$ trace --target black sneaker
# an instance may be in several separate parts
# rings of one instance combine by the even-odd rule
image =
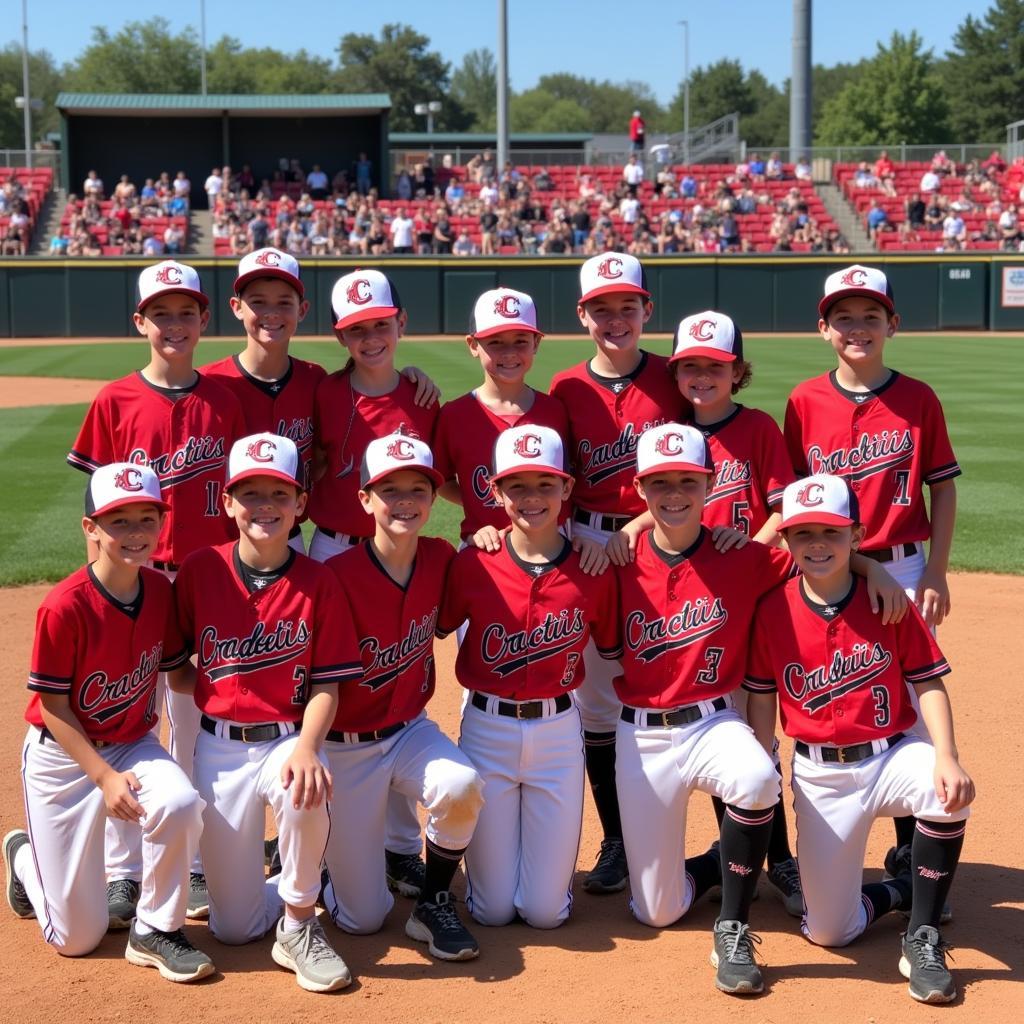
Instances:
[[[798,866],[796,859],[791,857],[776,864],[769,865],[767,872],[767,878],[770,884],[779,892],[787,913],[794,917],[802,918],[804,910],[804,902]]]
[[[429,954],[441,960],[456,961],[474,959],[480,954],[477,942],[462,923],[457,914],[454,896],[449,892],[443,891],[436,894],[434,902],[423,901],[417,902],[406,924],[406,933],[411,939],[428,943]]]
[[[190,872],[189,889],[186,915],[187,919],[201,919],[209,916],[209,898],[205,875],[197,872]]]
[[[2,850],[6,871],[6,896],[9,907],[16,916],[23,919],[35,918],[35,912],[22,883],[15,873],[14,866],[15,855],[21,847],[29,843],[29,837],[26,831],[17,828],[8,833],[3,840]]]
[[[902,954],[899,964],[900,974],[909,980],[909,994],[917,1001],[930,1004],[943,1004],[955,1000],[957,992],[951,974],[946,966],[945,955],[950,948],[942,939],[937,929],[927,925],[921,925],[913,935],[904,934],[902,940]]]
[[[107,883],[108,930],[124,930],[129,928],[135,916],[136,909],[140,894],[140,883],[133,879],[117,879]]]
[[[764,987],[762,975],[755,961],[754,945],[761,942],[761,938],[749,930],[749,925],[736,921],[726,921],[718,920],[713,928],[714,944],[710,960],[717,969],[715,985],[719,990],[731,994],[757,994],[762,992]]]
[[[610,837],[602,840],[598,857],[594,867],[584,878],[583,887],[586,892],[593,894],[608,894],[622,891],[625,887],[628,877],[628,868],[623,839],[618,837]]]
[[[386,881],[390,890],[408,898],[419,898],[426,878],[426,865],[418,854],[402,854],[385,850],[386,870]]]
[[[278,836],[268,840],[264,840],[264,865],[268,870],[268,876],[273,876],[281,873],[282,869],[279,848],[279,841]]]
[[[186,983],[206,977],[215,971],[212,960],[204,953],[194,948],[184,935],[183,931],[165,932],[155,930],[144,936],[137,935],[134,922],[130,930],[125,956],[130,963],[140,966],[157,968],[163,977],[173,982]]]
[[[911,847],[908,843],[900,847],[890,847],[885,855],[882,882],[905,876],[912,887],[912,870]],[[940,915],[940,924],[950,923],[954,917],[948,899],[943,905]],[[909,917],[909,907],[903,909],[904,916]]]

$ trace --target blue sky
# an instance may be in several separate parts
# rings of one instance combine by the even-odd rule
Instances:
[[[645,0],[639,4],[623,0],[508,0],[510,78],[514,90],[530,88],[542,74],[563,71],[598,79],[647,81],[661,102],[670,100],[683,76],[683,30],[677,22],[689,20],[691,69],[726,57],[739,59],[745,68],[756,68],[778,85],[790,74],[792,0]],[[205,0],[207,42],[229,33],[251,47],[270,45],[287,52],[301,48],[333,59],[338,41],[346,31],[377,34],[383,21],[408,23],[431,38],[433,47],[456,67],[467,50],[495,44],[498,0],[386,0],[380,4],[345,0],[306,0],[289,7],[278,0]],[[968,12],[981,17],[990,5],[989,0],[905,0],[877,5],[831,0],[819,0],[815,4],[812,35],[814,63],[851,62],[874,53],[878,40],[886,40],[895,29],[906,34],[915,29],[938,55],[949,47],[953,33]],[[191,23],[198,32],[201,0],[180,0],[175,5],[138,0],[130,5],[93,5],[77,0],[28,0],[29,49],[47,49],[60,63],[74,58],[91,36],[92,26],[103,22],[112,33],[129,20],[145,20],[159,13],[168,18],[176,32]],[[3,19],[8,36],[0,42],[20,41],[20,17]]]

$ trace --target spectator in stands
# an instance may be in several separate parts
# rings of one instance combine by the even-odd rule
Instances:
[[[465,190],[459,177],[455,174],[449,181],[444,193],[444,197],[446,202],[451,209],[457,210],[465,196]]]
[[[920,229],[925,223],[926,204],[921,198],[919,193],[916,192],[911,194],[905,204],[905,219],[912,229]]]
[[[180,170],[175,177],[173,184],[174,197],[185,201],[186,209],[190,199],[191,183],[187,177],[185,170]]]
[[[780,252],[793,252],[790,235],[785,232],[779,236],[774,245],[773,251]]]
[[[675,173],[670,166],[666,164],[660,167],[657,173],[654,189],[656,195],[663,199],[673,199],[678,198],[677,181]]]
[[[966,241],[966,227],[963,218],[954,210],[950,210],[943,222],[943,246],[946,251],[956,251],[962,249]]]
[[[586,204],[582,202],[576,202],[570,206],[570,222],[573,232],[573,247],[575,252],[581,252],[593,227],[591,217]]]
[[[472,240],[466,231],[461,231],[452,248],[452,253],[457,256],[473,256],[479,254],[476,244]]]
[[[185,231],[180,225],[172,221],[164,230],[163,237],[165,252],[170,255],[177,255],[183,252],[185,240]]]
[[[417,255],[428,255],[432,253],[435,227],[435,223],[430,210],[425,206],[418,209],[414,218],[414,234]]]
[[[208,198],[208,208],[211,210],[215,209],[219,197],[224,188],[224,180],[218,168],[214,166],[204,183],[204,190]]]
[[[538,251],[543,254],[549,254],[560,255],[572,252],[572,242],[571,229],[563,222],[551,222]]]
[[[950,208],[959,213],[967,213],[971,212],[976,208],[971,194],[970,187],[965,185],[961,191],[960,195],[951,202]]]
[[[939,150],[934,155],[931,161],[930,169],[941,178],[947,175],[955,175],[955,165],[952,160],[948,157],[944,150]]]
[[[399,254],[412,254],[414,250],[413,246],[414,238],[414,220],[407,215],[405,206],[397,208],[389,226],[392,252]]]
[[[151,234],[146,237],[143,242],[143,255],[149,257],[158,257],[164,255],[164,246],[162,238],[156,236]]]
[[[27,255],[31,229],[31,223],[21,200],[16,200],[11,209],[2,247],[3,254],[23,256]]]
[[[889,197],[898,197],[895,185],[895,167],[886,150],[882,150],[873,167],[873,173],[879,185]]]
[[[800,156],[794,168],[794,176],[797,180],[804,181],[812,181],[812,168],[807,156]]]
[[[633,152],[642,154],[645,148],[645,122],[639,110],[634,110],[629,125],[629,132],[631,148]]]
[[[516,196],[522,176],[510,160],[507,160],[501,173],[498,185],[500,195],[502,199],[507,201],[512,199]]]
[[[760,182],[765,179],[766,165],[764,160],[759,153],[755,152],[751,154],[749,162],[749,176],[756,182]]]
[[[484,206],[491,207],[495,206],[498,202],[500,197],[497,185],[493,179],[486,179],[481,185],[478,195],[479,200]]]
[[[320,164],[314,164],[310,172],[306,177],[306,186],[311,196],[315,200],[322,200],[327,197],[329,189],[329,180],[327,175],[321,168]]]
[[[1004,173],[1007,169],[1007,165],[998,149],[994,149],[990,155],[981,165],[983,169],[987,170],[991,168],[998,174]]]
[[[255,210],[254,215],[248,222],[247,228],[248,240],[253,251],[266,247],[270,228],[267,206],[259,205]]]
[[[489,149],[485,149],[481,157],[480,170],[480,183],[495,182],[497,178],[497,175],[493,152]]]
[[[1022,237],[1017,205],[1011,202],[1000,216],[998,223],[1002,250],[1015,251]]]
[[[351,190],[348,172],[343,169],[339,169],[332,180],[332,195],[337,199],[346,199]]]
[[[737,251],[740,245],[740,233],[739,224],[735,216],[730,212],[724,215],[719,226],[720,248],[722,252]]]
[[[875,189],[879,183],[877,178],[866,161],[861,161],[858,165],[854,175],[854,184],[856,188]]]
[[[497,248],[497,234],[498,214],[489,206],[484,208],[479,219],[481,237],[480,244],[480,254],[485,255],[493,255]]]
[[[386,227],[379,214],[373,213],[367,231],[367,240],[368,250],[371,255],[379,255],[386,254],[388,250],[388,235]]]
[[[832,228],[826,237],[828,251],[841,254],[849,254],[851,250],[848,242],[845,236],[840,232],[838,228]]]
[[[83,196],[102,199],[104,194],[104,183],[95,170],[90,170],[83,184]]]
[[[933,168],[929,168],[922,176],[920,183],[919,190],[921,193],[928,194],[936,192],[941,188],[941,178]]]
[[[546,167],[542,167],[533,178],[533,187],[538,191],[550,191],[554,188],[552,179]]]
[[[407,167],[402,167],[397,177],[395,188],[395,193],[397,198],[405,202],[411,201],[413,194],[413,188],[412,177]]]
[[[632,225],[636,223],[639,218],[641,206],[640,201],[634,196],[627,195],[620,200],[619,209],[619,214],[623,222],[627,225]]]
[[[433,250],[435,254],[442,255],[452,254],[455,237],[447,212],[442,206],[438,212],[437,222],[434,231]]]
[[[415,164],[413,177],[414,191],[417,198],[433,198],[437,192],[434,168],[429,157],[422,162]]]
[[[680,183],[680,190],[681,194],[684,199],[691,199],[696,198],[698,190],[698,183],[691,172],[688,169]]]
[[[940,194],[934,193],[930,198],[926,208],[925,217],[925,225],[928,230],[936,230],[940,229],[945,218],[946,214],[946,201]]]
[[[134,200],[136,196],[136,188],[127,174],[122,174],[117,184],[114,189],[113,198],[122,202],[128,203]]]
[[[873,199],[866,220],[869,237],[872,241],[877,243],[880,234],[884,231],[890,228],[887,214],[885,210],[878,199]]]
[[[735,166],[732,180],[741,183],[745,183],[749,181],[750,177],[750,164],[747,160],[742,160]]]
[[[636,197],[644,178],[644,173],[643,168],[638,159],[636,153],[630,155],[629,159],[623,169],[622,176],[622,182],[630,196]]]
[[[244,163],[237,176],[232,177],[231,168],[226,166],[222,174],[225,184],[225,188],[229,191],[249,190],[250,194],[256,191],[257,183],[250,164]]]
[[[972,233],[969,238],[972,243],[981,241],[988,242],[997,242],[1001,240],[1001,236],[998,226],[995,221],[988,219],[980,230]]]
[[[745,215],[755,213],[758,205],[757,198],[753,190],[749,188],[745,188],[736,199],[735,206],[736,211]]]
[[[776,181],[784,179],[784,166],[777,151],[773,151],[770,155],[765,165],[764,175],[765,179]]]
[[[354,176],[358,193],[362,196],[367,196],[372,186],[373,164],[364,152],[360,152],[357,160],[354,165]]]

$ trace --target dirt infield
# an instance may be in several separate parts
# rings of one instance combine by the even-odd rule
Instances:
[[[570,921],[557,931],[541,932],[519,925],[498,929],[475,928],[482,956],[469,964],[437,964],[403,934],[410,903],[400,898],[383,931],[373,936],[352,938],[327,927],[358,981],[348,990],[325,998],[304,993],[270,960],[270,939],[242,948],[222,947],[201,924],[188,926],[189,937],[213,956],[221,973],[197,986],[175,986],[123,961],[124,933],[110,934],[91,957],[64,961],[43,943],[36,921],[17,921],[6,908],[0,909],[6,953],[0,961],[1,1021],[136,1022],[287,1022],[327,1013],[384,1024],[480,1022],[505,1018],[519,1022],[699,1021],[806,1022],[985,1021],[1019,1021],[1024,1009],[1024,850],[1020,841],[1020,784],[1024,714],[1008,642],[1024,599],[1024,579],[983,575],[952,577],[954,616],[941,632],[943,647],[956,669],[951,682],[963,761],[977,781],[979,793],[954,893],[955,921],[947,929],[961,996],[953,1007],[935,1008],[912,1005],[897,971],[900,918],[887,918],[851,948],[829,952],[806,943],[765,883],[752,915],[770,990],[757,1000],[742,1002],[715,992],[708,957],[715,905],[703,901],[681,923],[659,932],[633,922],[623,896],[591,897],[579,890]],[[45,587],[0,590],[0,623],[8,640],[1,670],[0,705],[10,725],[0,734],[0,762],[9,781],[0,798],[2,832],[24,825],[19,772],[27,669],[34,613]],[[457,735],[459,692],[451,673],[454,646],[446,641],[439,649],[440,688],[433,714],[450,735]],[[713,836],[710,803],[698,793],[693,802],[688,847],[703,850]],[[589,797],[579,867],[589,867],[599,836]],[[868,865],[878,865],[890,840],[892,826],[879,822],[869,847]]]
[[[0,378],[3,385],[0,389],[0,409],[8,409],[47,405],[61,405],[91,402],[105,382],[100,380],[66,378],[24,377],[13,376]]]

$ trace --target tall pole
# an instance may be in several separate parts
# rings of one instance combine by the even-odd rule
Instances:
[[[26,168],[32,168],[32,129],[28,39],[28,23],[27,0],[22,0],[22,43],[23,96],[24,104],[23,116],[24,128],[24,142],[26,154]]]
[[[689,29],[688,20],[683,20],[679,23],[683,26],[684,32],[684,136],[683,161],[687,166],[690,161],[690,77],[689,54]]]
[[[205,0],[200,0],[200,25],[201,47],[201,62],[200,66],[201,76],[201,93],[204,97],[207,95],[206,34]]]
[[[509,157],[508,104],[508,54],[507,31],[507,0],[498,0],[497,61],[497,155],[496,166],[498,174],[502,172]]]
[[[793,30],[789,145],[790,149],[790,159],[794,161],[809,149],[811,141],[811,40],[812,0],[793,0]]]

